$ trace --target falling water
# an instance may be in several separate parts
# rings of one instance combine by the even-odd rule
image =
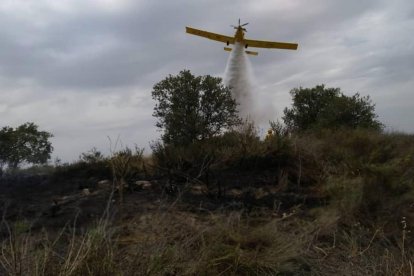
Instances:
[[[225,72],[224,82],[227,86],[231,87],[233,96],[236,100],[238,104],[239,115],[243,118],[247,118],[260,125],[268,124],[269,120],[275,120],[276,116],[276,111],[269,97],[263,94],[261,99],[256,97],[259,91],[258,87],[254,83],[254,78],[251,64],[243,46],[239,43],[235,43],[228,60]]]
[[[234,97],[239,105],[239,114],[244,118],[251,117],[253,109],[252,84],[252,73],[250,61],[248,59],[244,50],[244,46],[239,43],[235,43],[228,60],[225,73],[225,78],[224,80],[226,85],[231,88],[233,97]]]

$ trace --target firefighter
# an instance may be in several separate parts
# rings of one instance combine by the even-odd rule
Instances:
[[[265,138],[265,141],[268,141],[273,137],[274,133],[273,135],[273,130],[271,129],[269,129]]]

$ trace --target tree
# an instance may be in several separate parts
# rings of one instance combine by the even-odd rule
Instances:
[[[21,125],[14,129],[14,128],[8,126],[4,127],[0,130],[0,170],[6,165],[13,170],[23,163],[36,164],[42,164],[47,162],[53,149],[49,140],[53,135],[47,132],[38,130],[38,126],[33,123],[26,123]]]
[[[240,123],[240,119],[237,114],[237,106],[236,102],[231,95],[230,89],[224,86],[220,78],[209,76],[210,75],[196,77],[187,70],[183,70],[176,76],[169,75],[168,77],[154,85],[152,93],[153,99],[157,101],[154,110],[153,116],[159,119],[155,125],[164,131],[162,138],[166,144],[181,145],[187,145],[196,141],[210,138],[221,133],[225,129],[236,125]]]
[[[365,128],[379,130],[383,129],[383,124],[378,121],[375,112],[375,106],[371,101],[369,96],[363,97],[358,93],[350,97],[343,94],[339,88],[327,88],[323,85],[318,85],[313,88],[295,88],[290,91],[293,99],[293,103],[292,108],[285,108],[283,120],[287,127],[293,131],[297,130],[301,131],[310,129],[323,128],[337,128],[341,127],[354,128]]]
[[[9,158],[11,155],[11,148],[10,146],[12,143],[14,129],[9,127],[3,127],[0,131],[0,176],[2,175],[3,171],[3,169],[8,162]]]
[[[103,154],[95,147],[92,148],[92,149],[87,152],[83,153],[79,156],[79,160],[84,162],[87,163],[97,163],[105,160],[105,158]]]

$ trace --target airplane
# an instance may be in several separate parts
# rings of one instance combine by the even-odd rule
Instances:
[[[219,34],[205,31],[189,27],[186,27],[186,33],[203,37],[213,40],[221,42],[226,43],[226,45],[238,43],[242,44],[247,50],[248,47],[263,48],[272,48],[279,49],[296,50],[299,44],[295,43],[277,42],[246,39],[245,40],[244,35],[247,30],[243,27],[250,23],[241,24],[239,18],[238,26],[231,25],[236,31],[234,37]],[[244,51],[248,54],[256,56],[258,55],[258,52],[252,51]],[[224,47],[224,51],[230,51],[233,49],[228,47]]]

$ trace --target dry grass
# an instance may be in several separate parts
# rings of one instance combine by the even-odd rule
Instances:
[[[102,221],[83,233],[66,228],[59,233],[44,232],[38,233],[30,233],[24,223],[16,224],[9,227],[9,236],[1,242],[0,261],[0,275],[11,275],[410,275],[411,271],[413,252],[408,246],[409,226],[402,225],[399,240],[392,241],[381,228],[375,229],[356,224],[350,228],[341,228],[338,213],[334,210],[322,209],[312,215],[312,219],[304,219],[295,215],[276,218],[269,216],[251,217],[242,212],[200,214],[182,211],[170,206],[168,209],[163,208],[110,225]]]
[[[278,221],[274,220],[269,220],[259,225],[250,226],[246,220],[241,218],[241,213],[232,213],[226,216],[222,214],[212,214],[205,217],[197,217],[184,213],[171,213],[167,214],[156,214],[152,216],[143,218],[143,222],[135,224],[137,228],[129,231],[139,235],[138,237],[129,236],[127,240],[122,241],[128,245],[126,250],[130,253],[136,251],[135,264],[140,260],[142,273],[153,275],[164,275],[168,274],[189,275],[273,275],[283,271],[299,271],[301,267],[300,255],[306,241],[304,233],[299,231],[295,233],[289,233],[279,230]]]
[[[76,229],[63,228],[59,233],[48,232],[45,230],[39,233],[31,233],[29,230],[21,231],[18,222],[11,226],[4,222],[2,223],[8,229],[8,237],[1,242],[0,265],[0,274],[3,275],[92,275],[110,275],[114,270],[115,266],[113,262],[113,240],[111,236],[111,230],[102,222],[91,228],[81,235],[76,234]]]
[[[63,229],[61,233],[55,233],[53,239],[47,231],[36,235],[26,232],[18,233],[16,227],[10,229],[9,236],[1,245],[0,263],[4,274],[9,275],[69,275],[268,275],[273,275],[284,272],[300,271],[304,264],[301,255],[307,241],[306,231],[297,231],[289,232],[279,229],[282,221],[273,219],[262,220],[258,223],[242,217],[242,213],[198,215],[174,210],[156,212],[136,217],[112,227],[101,223],[81,234]]]

